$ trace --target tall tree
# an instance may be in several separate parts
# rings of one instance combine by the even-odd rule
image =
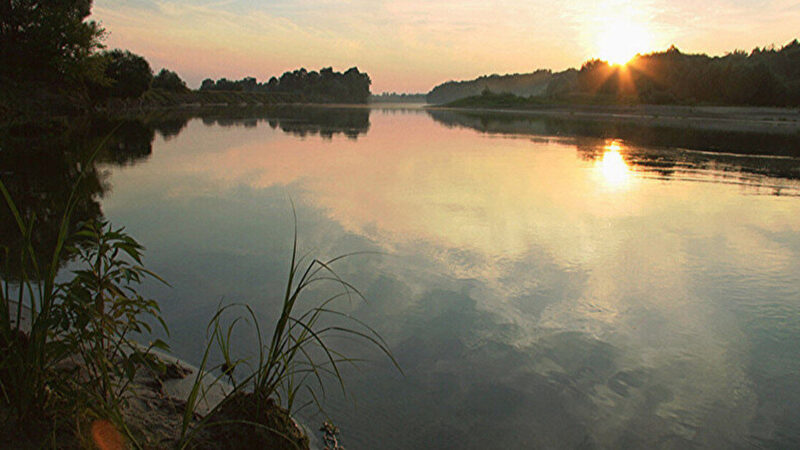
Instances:
[[[151,87],[175,92],[186,92],[189,90],[184,82],[177,73],[166,69],[167,68],[162,68],[161,70],[153,79]]]
[[[46,81],[70,79],[79,79],[99,72],[96,58],[91,58],[94,51],[100,47],[103,30],[96,22],[86,20],[91,12],[92,0],[5,0],[0,3],[0,76],[23,81]]]
[[[111,97],[126,98],[138,98],[149,88],[153,78],[152,70],[148,62],[141,56],[132,53],[127,51],[117,49],[104,53],[108,60],[105,71],[105,75],[110,81],[108,93]]]

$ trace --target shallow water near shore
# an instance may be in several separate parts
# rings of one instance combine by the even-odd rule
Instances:
[[[174,354],[196,365],[202,355],[205,325],[220,301],[252,304],[266,326],[276,314],[288,270],[293,228],[291,204],[297,209],[300,250],[324,258],[360,251],[370,252],[341,261],[336,273],[361,289],[368,302],[343,301],[338,307],[374,327],[385,339],[406,374],[400,375],[380,353],[342,341],[349,354],[375,361],[345,372],[349,398],[343,398],[332,385],[325,405],[347,448],[593,448],[790,447],[800,444],[800,190],[799,138],[794,135],[749,135],[727,141],[724,135],[563,122],[538,118],[392,108],[305,108],[236,115],[221,113],[152,125],[141,151],[105,158],[101,172],[101,213],[147,246],[146,265],[173,285],[147,284],[145,292],[161,302]],[[245,333],[235,339],[244,354],[252,342]],[[309,411],[299,414],[307,424],[323,421]]]

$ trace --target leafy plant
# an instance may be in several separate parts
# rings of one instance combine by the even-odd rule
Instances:
[[[161,317],[158,303],[137,293],[135,287],[147,275],[166,283],[162,279],[142,266],[142,246],[120,228],[115,230],[106,222],[90,221],[75,234],[79,245],[70,248],[81,268],[74,271],[71,281],[59,285],[60,308],[55,312],[61,326],[59,341],[68,347],[81,364],[79,381],[87,386],[83,390],[93,399],[90,403],[96,411],[108,414],[118,413],[124,405],[125,393],[134,379],[139,367],[158,364],[151,354],[153,348],[168,350],[167,344],[161,340],[155,340],[146,348],[130,340],[133,333],[153,333],[148,318],[160,324],[166,332],[166,325]]]
[[[134,286],[145,276],[156,276],[142,267],[141,254],[143,247],[121,229],[114,229],[105,222],[88,221],[77,233],[72,233],[72,214],[78,203],[80,186],[99,151],[107,140],[107,136],[86,161],[64,206],[54,243],[43,259],[34,248],[33,237],[38,222],[35,214],[23,217],[5,185],[0,180],[0,192],[19,230],[18,255],[2,247],[4,270],[0,276],[0,416],[5,430],[31,431],[28,441],[35,446],[52,437],[55,446],[57,429],[61,440],[71,432],[77,436],[84,422],[92,418],[109,419],[132,439],[122,417],[125,395],[139,367],[159,365],[150,353],[153,348],[166,349],[166,344],[158,339],[148,347],[141,347],[129,339],[133,334],[152,331],[147,318],[164,326],[157,303],[138,295]],[[75,258],[82,264],[65,283],[58,279],[61,261]]]

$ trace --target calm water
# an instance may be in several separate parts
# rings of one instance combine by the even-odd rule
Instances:
[[[322,258],[362,250],[380,253],[352,257],[339,264],[338,273],[361,289],[368,301],[338,305],[380,331],[404,370],[403,376],[376,352],[344,342],[350,352],[375,361],[347,372],[348,399],[332,392],[325,405],[341,430],[346,448],[589,448],[794,447],[800,442],[800,137],[751,136],[566,123],[505,115],[485,116],[397,109],[308,109],[159,121],[139,145],[119,144],[98,171],[101,212],[115,224],[123,225],[147,247],[146,263],[173,286],[146,285],[147,293],[161,300],[175,354],[198,362],[207,322],[219,302],[249,302],[267,325],[275,314],[287,273],[292,235],[291,201],[297,209],[300,248]],[[314,427],[324,419],[307,413],[305,420]],[[778,157],[745,156],[766,151],[783,155]]]

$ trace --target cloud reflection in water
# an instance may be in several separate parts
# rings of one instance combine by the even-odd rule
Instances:
[[[206,246],[217,259],[231,262],[268,260],[262,267],[283,267],[280,253],[254,233],[286,223],[285,212],[277,208],[288,194],[298,203],[306,245],[328,251],[382,247],[390,256],[353,263],[347,269],[373,302],[355,312],[384,333],[409,374],[400,380],[376,368],[351,381],[360,410],[335,401],[332,412],[344,429],[354,433],[357,444],[412,448],[447,443],[466,433],[474,444],[494,447],[528,442],[543,446],[581,446],[718,445],[771,435],[779,426],[775,419],[780,403],[764,395],[750,368],[760,356],[749,351],[762,338],[749,327],[760,318],[759,299],[768,298],[795,312],[800,260],[800,205],[795,199],[747,195],[747,189],[729,184],[683,182],[674,172],[670,181],[642,178],[629,161],[649,149],[631,149],[622,142],[584,139],[532,139],[520,134],[480,134],[461,128],[445,128],[424,114],[371,113],[369,131],[355,142],[342,137],[301,139],[267,127],[219,129],[192,122],[180,136],[157,144],[151,159],[141,166],[119,169],[113,174],[114,194],[104,201],[105,211],[147,242],[159,242],[148,255],[154,263],[203,250],[187,246],[186,229],[192,230],[192,245]],[[222,272],[185,257],[181,269],[208,283],[237,287],[237,298],[261,300],[261,280],[246,267]],[[164,223],[177,223],[174,231],[148,222],[135,207],[151,202]],[[780,364],[796,368],[797,349],[784,352]],[[800,327],[790,320],[783,328],[791,336],[800,337]],[[750,294],[748,299],[731,297],[728,286]],[[796,390],[781,392],[787,399],[800,398]],[[416,433],[397,435],[398,426]],[[178,299],[188,306],[198,298]],[[283,273],[264,275],[279,280]]]

